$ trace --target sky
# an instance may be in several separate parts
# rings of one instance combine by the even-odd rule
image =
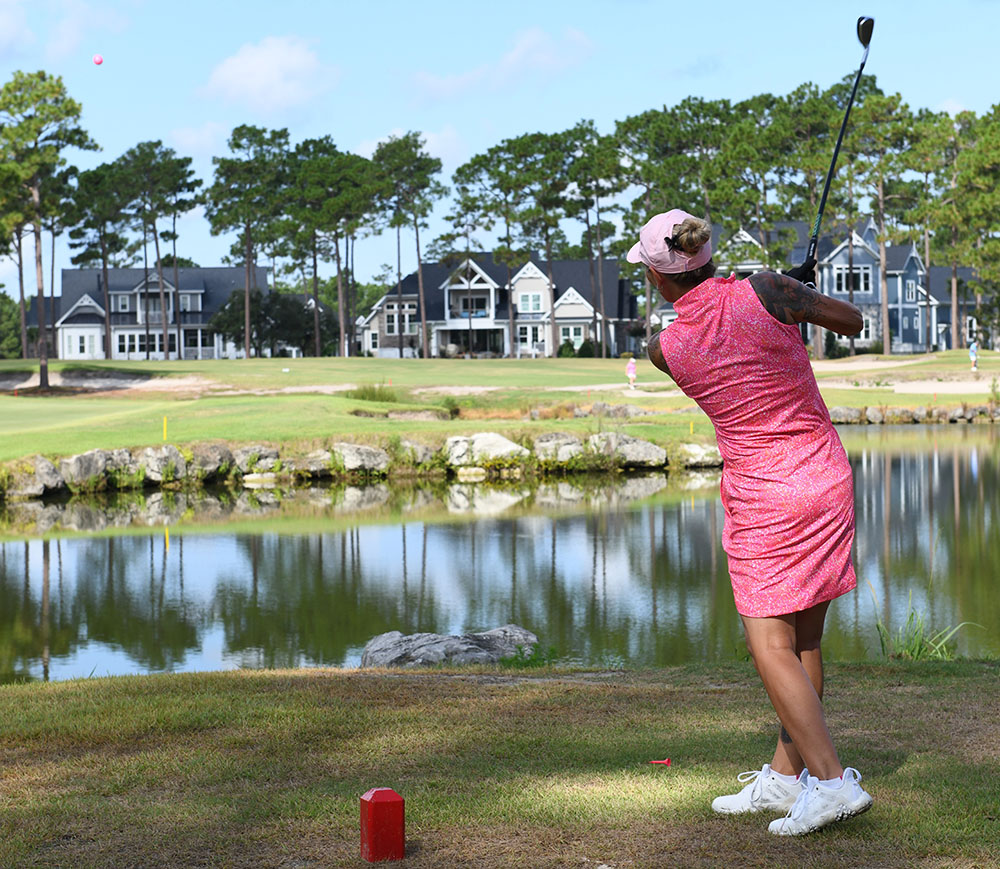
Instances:
[[[428,152],[442,159],[446,184],[455,167],[505,138],[535,131],[556,132],[589,117],[602,132],[613,132],[615,121],[692,96],[737,100],[765,92],[785,94],[808,80],[824,88],[857,70],[862,51],[854,32],[858,14],[875,16],[875,28],[865,74],[875,75],[883,90],[900,93],[911,108],[984,113],[1000,100],[995,34],[1000,33],[1000,0],[865,0],[854,10],[841,3],[731,2],[669,4],[644,0],[507,0],[503,3],[300,0],[173,0],[0,0],[0,81],[7,81],[15,70],[48,72],[62,77],[70,96],[82,104],[82,125],[103,150],[96,152],[65,151],[68,162],[85,169],[116,158],[139,141],[158,140],[193,160],[197,175],[210,184],[213,156],[225,156],[228,134],[239,124],[288,129],[292,141],[329,134],[341,149],[370,156],[378,141],[412,130],[423,134]],[[219,265],[233,238],[212,236],[200,209],[180,222],[178,252],[204,266]],[[367,280],[396,259],[394,234],[358,242],[356,260],[359,280]],[[2,260],[0,278],[8,293],[17,294],[16,268]],[[447,202],[437,205],[426,240],[443,231]],[[404,237],[402,266],[405,275],[417,266],[412,240]],[[68,268],[70,251],[61,243],[56,250],[56,270]],[[36,292],[33,268],[26,278],[26,292]]]

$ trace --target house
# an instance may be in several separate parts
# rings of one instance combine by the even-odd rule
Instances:
[[[603,275],[594,270],[592,292],[590,264],[585,260],[553,260],[554,306],[549,308],[547,262],[533,257],[513,268],[494,260],[493,254],[475,254],[452,265],[425,262],[422,266],[430,356],[455,356],[469,353],[481,356],[555,356],[559,347],[552,347],[551,326],[554,316],[560,344],[569,341],[577,350],[585,340],[606,339],[609,355],[617,355],[624,344],[626,323],[635,317],[636,302],[613,257],[603,261]],[[416,272],[401,280],[400,292],[390,291],[375,304],[368,315],[357,320],[361,352],[379,356],[418,355],[420,313]],[[599,293],[602,282],[604,303],[602,316]]]
[[[151,359],[164,359],[163,319],[169,325],[166,351],[169,358],[206,359],[240,355],[242,351],[210,329],[209,322],[234,291],[244,289],[245,279],[243,267],[220,267],[216,268],[179,268],[175,287],[173,269],[164,270],[165,314],[161,309],[159,285],[156,271],[139,268],[108,269],[112,359],[147,359],[147,340]],[[51,299],[54,311],[47,315],[49,327],[54,328],[56,356],[64,359],[87,360],[104,358],[105,298],[102,269],[64,269],[61,273],[62,294]],[[267,268],[257,267],[255,283],[267,293]]]
[[[929,273],[914,243],[886,247],[888,321],[893,353],[926,352],[927,348],[927,327],[930,326],[931,349],[949,349],[951,341],[950,269],[933,267]],[[826,295],[847,300],[852,297],[847,275],[853,270],[853,302],[862,312],[864,323],[862,331],[855,339],[855,346],[865,348],[881,339],[881,286],[877,227],[870,217],[849,229],[842,226],[819,238],[817,248],[817,289]],[[721,276],[734,272],[742,278],[765,268],[762,258],[756,255],[764,248],[754,232],[741,229],[726,240],[715,227],[713,241]],[[804,262],[812,227],[801,221],[778,222],[767,235],[769,243],[780,236],[791,248],[789,264]],[[671,305],[662,302],[654,311],[653,322],[661,327],[669,324],[676,316]],[[972,269],[960,269],[960,279],[967,281],[972,277]],[[974,317],[966,329],[975,329]],[[812,337],[813,327],[808,326],[807,334]],[[839,342],[846,344],[847,338],[838,337]]]

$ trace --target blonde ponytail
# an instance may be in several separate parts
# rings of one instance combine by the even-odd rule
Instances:
[[[711,224],[702,219],[694,217],[688,217],[674,230],[673,239],[674,245],[688,254],[694,255],[711,237],[712,231]]]

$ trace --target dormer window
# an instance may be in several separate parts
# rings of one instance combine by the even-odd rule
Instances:
[[[127,312],[130,310],[129,303],[129,296],[125,294],[119,294],[117,297],[117,312]]]

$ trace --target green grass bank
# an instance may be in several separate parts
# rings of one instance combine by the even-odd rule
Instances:
[[[13,867],[359,866],[359,796],[373,786],[393,786],[407,801],[407,866],[539,867],[543,866],[996,867],[1000,844],[997,792],[1000,758],[996,701],[1000,662],[963,661],[923,663],[834,664],[828,668],[827,714],[844,761],[861,769],[876,806],[864,816],[802,839],[779,839],[766,833],[769,816],[721,817],[708,808],[712,797],[737,786],[736,774],[769,760],[777,731],[765,695],[749,663],[613,672],[484,669],[413,672],[315,670],[247,671],[117,678],[0,687],[0,866]],[[670,756],[671,768],[647,763]]]

